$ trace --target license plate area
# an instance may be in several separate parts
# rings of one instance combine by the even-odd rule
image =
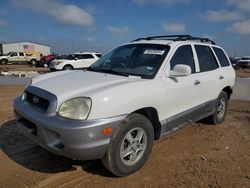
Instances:
[[[28,120],[24,118],[22,118],[18,120],[18,124],[19,123],[25,127],[26,127],[29,133],[35,136],[37,136],[37,128],[35,124]]]

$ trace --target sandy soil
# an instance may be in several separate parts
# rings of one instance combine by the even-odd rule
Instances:
[[[236,74],[237,76],[242,78],[246,78],[250,77],[250,69],[238,69],[240,70],[236,70]]]
[[[11,105],[14,97],[20,94],[23,89],[23,86],[0,86],[0,126],[0,187],[108,187],[181,187],[207,187],[211,188],[220,187],[240,187],[238,188],[250,187],[250,102],[242,101],[232,101],[230,102],[228,115],[224,123],[217,126],[213,126],[200,123],[191,124],[164,139],[155,142],[152,153],[149,160],[142,169],[129,177],[121,178],[113,177],[102,165],[100,161],[89,161],[81,162],[54,155],[38,146],[30,140],[25,137],[19,130],[13,118],[13,114]]]
[[[49,72],[49,68],[41,67],[33,67],[30,65],[0,65],[0,71],[38,71],[40,73],[44,73]]]

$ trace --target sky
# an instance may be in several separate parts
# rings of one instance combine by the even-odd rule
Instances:
[[[154,0],[0,0],[0,43],[27,41],[45,44],[51,46],[51,51],[56,53],[65,54],[82,51],[96,51],[105,53],[122,44],[133,40],[137,38],[157,35],[188,34],[199,37],[208,37],[224,48],[230,56],[239,56],[250,55],[250,0]]]

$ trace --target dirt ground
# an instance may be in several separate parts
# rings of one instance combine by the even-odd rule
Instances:
[[[236,70],[236,74],[238,77],[245,78],[250,77],[250,69],[238,69],[240,70]]]
[[[30,65],[14,65],[8,64],[10,65],[0,65],[0,72],[3,71],[38,71],[40,73],[44,73],[49,72],[49,68],[41,67],[33,67]]]
[[[240,187],[238,188],[250,187],[250,101],[231,101],[229,105],[229,110],[227,118],[223,124],[216,126],[207,125],[202,123],[197,123],[191,124],[164,139],[155,142],[150,158],[143,168],[131,176],[123,178],[117,178],[112,176],[102,165],[100,161],[75,161],[52,154],[43,149],[24,136],[19,130],[13,118],[12,102],[14,97],[20,94],[24,88],[23,86],[0,86],[0,187],[97,187],[136,187],[206,187],[212,188],[219,187]]]

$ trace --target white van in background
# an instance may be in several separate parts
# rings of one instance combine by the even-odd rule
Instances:
[[[54,59],[51,63],[49,67],[51,71],[62,70],[69,70],[86,68],[90,66],[91,65],[102,56],[102,54],[94,52],[80,52],[78,53],[74,53],[67,56],[66,58],[62,59]]]

